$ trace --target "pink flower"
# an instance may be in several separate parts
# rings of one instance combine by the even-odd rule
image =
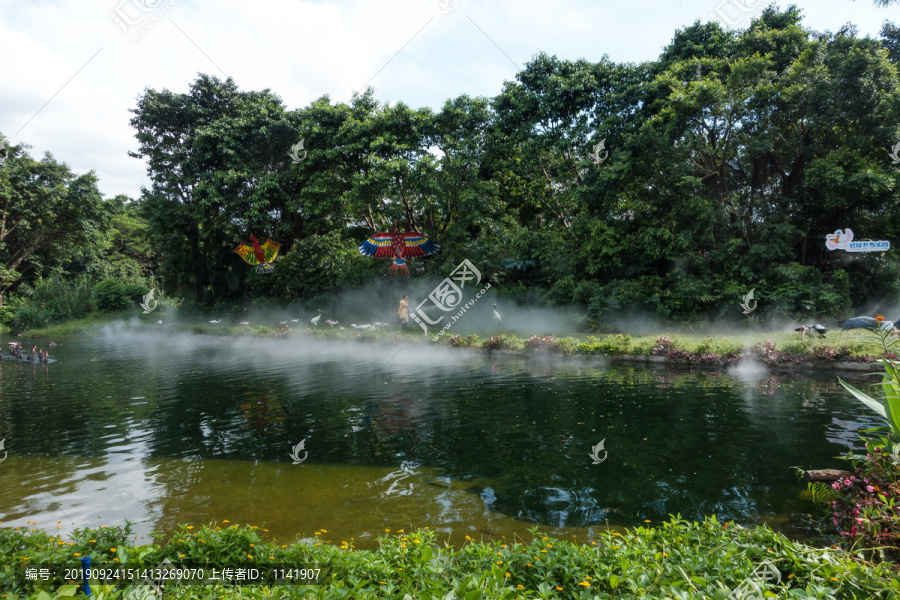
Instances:
[[[870,485],[866,487],[866,491],[870,493],[873,493],[874,491],[874,487]]]

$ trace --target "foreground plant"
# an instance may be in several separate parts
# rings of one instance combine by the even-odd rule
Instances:
[[[748,529],[710,517],[702,522],[689,522],[676,517],[654,528],[641,527],[623,532],[603,532],[587,545],[553,539],[532,528],[527,536],[481,543],[468,538],[461,548],[452,548],[431,530],[385,532],[375,550],[356,550],[352,540],[328,542],[327,530],[317,531],[313,540],[280,545],[264,540],[258,528],[226,524],[195,527],[186,524],[175,529],[163,544],[132,547],[117,533],[101,540],[96,530],[77,531],[70,542],[61,543],[44,532],[0,530],[0,592],[7,598],[46,600],[75,593],[75,587],[55,587],[14,578],[13,568],[24,563],[57,562],[78,563],[72,548],[84,549],[94,558],[94,566],[114,561],[155,565],[166,559],[176,566],[187,562],[223,566],[252,563],[327,564],[331,566],[331,581],[321,586],[247,586],[208,585],[165,587],[163,597],[204,600],[227,598],[261,600],[265,598],[368,599],[379,598],[453,600],[565,598],[588,599],[678,599],[725,598],[756,577],[761,566],[771,565],[779,577],[765,584],[766,597],[894,599],[900,591],[900,577],[885,565],[872,565],[834,548],[816,548],[793,542],[766,527]],[[137,586],[118,589],[97,586],[94,600],[121,600]]]

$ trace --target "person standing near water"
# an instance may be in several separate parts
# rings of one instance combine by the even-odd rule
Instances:
[[[401,300],[398,311],[398,316],[400,320],[401,326],[401,331],[407,331],[409,316],[409,306],[408,295],[404,295]]]

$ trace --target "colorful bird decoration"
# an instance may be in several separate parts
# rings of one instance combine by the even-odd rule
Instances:
[[[379,258],[395,258],[389,272],[409,274],[405,258],[428,256],[436,253],[441,249],[438,245],[419,232],[400,233],[396,224],[390,233],[375,233],[359,246],[359,251],[361,255]]]
[[[250,238],[252,246],[242,242],[234,251],[246,262],[252,265],[256,265],[256,273],[261,274],[273,273],[274,269],[271,264],[275,261],[281,244],[268,239],[265,244],[260,245],[258,239],[251,235]]]

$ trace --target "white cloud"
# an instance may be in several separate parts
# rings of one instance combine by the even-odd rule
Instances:
[[[675,29],[709,19],[721,0],[602,2],[595,0],[503,0],[484,4],[470,0],[446,1],[454,9],[442,14],[440,0],[324,1],[271,0],[258,2],[178,0],[101,0],[88,4],[74,0],[36,3],[7,3],[0,7],[0,38],[5,57],[0,63],[0,132],[14,143],[28,143],[38,157],[48,150],[79,172],[95,169],[104,194],[125,193],[135,198],[148,182],[143,162],[126,156],[136,148],[128,110],[146,87],[184,92],[200,73],[232,77],[242,90],[272,89],[291,108],[301,107],[326,94],[334,101],[346,101],[370,79],[378,99],[440,109],[445,100],[462,94],[494,96],[517,72],[510,60],[523,67],[539,50],[568,59],[598,60],[606,53],[614,62],[653,60],[671,39]],[[806,27],[836,30],[848,21],[858,24],[862,35],[876,35],[888,14],[865,0],[796,0],[806,14]],[[110,16],[118,7],[133,17],[140,14],[132,2],[155,8],[171,6],[136,43],[129,40]]]

